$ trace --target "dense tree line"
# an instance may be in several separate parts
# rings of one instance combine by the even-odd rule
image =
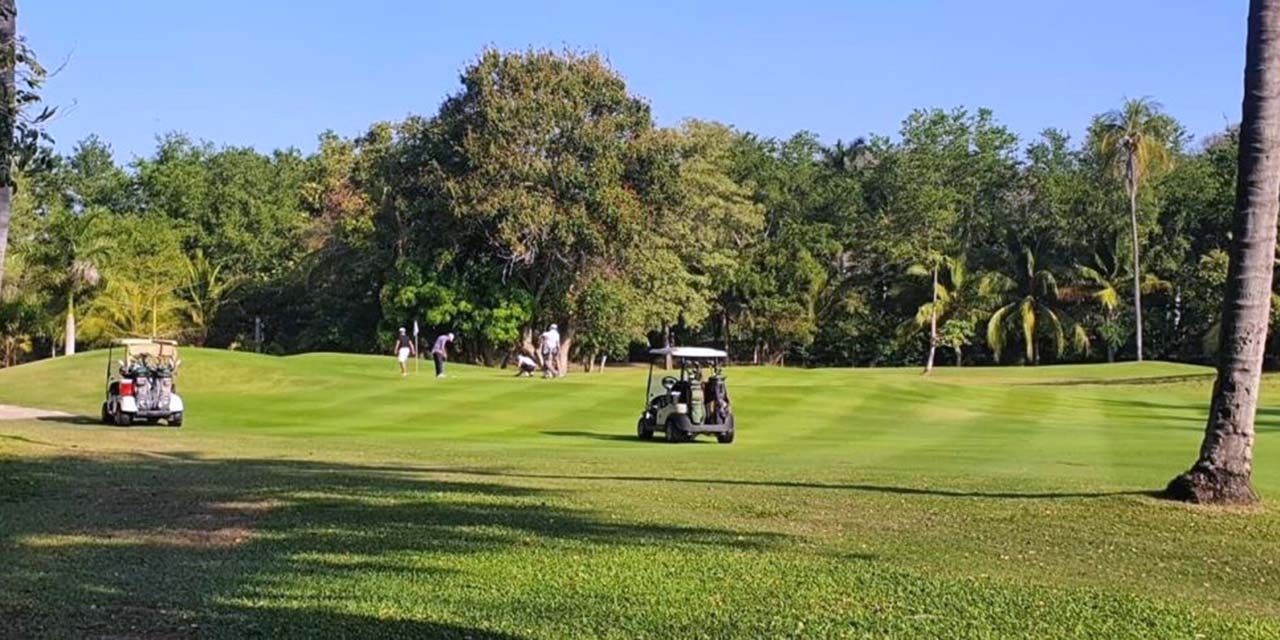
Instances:
[[[217,146],[175,134],[162,136],[153,154],[122,166],[105,142],[91,136],[65,155],[17,172],[0,310],[0,355],[5,363],[62,352],[120,335],[172,336],[198,344],[275,352],[384,350],[394,329],[418,321],[426,331],[453,329],[463,358],[495,365],[529,344],[535,328],[557,321],[574,361],[625,358],[638,347],[666,342],[719,345],[746,362],[862,366],[1053,362],[1149,358],[1207,362],[1216,346],[1236,176],[1238,134],[1234,128],[1196,142],[1153,100],[1135,100],[1094,118],[1081,141],[1053,129],[1022,141],[986,110],[918,110],[893,134],[825,144],[809,132],[774,140],[713,122],[690,121],[671,129],[656,126],[648,107],[598,55],[489,50],[463,70],[460,88],[433,115],[374,125],[354,139],[324,133],[314,154]]]

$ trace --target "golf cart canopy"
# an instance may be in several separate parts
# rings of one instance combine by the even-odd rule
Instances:
[[[113,339],[111,346],[123,346],[127,357],[133,357],[144,355],[155,358],[176,358],[178,344],[175,340],[134,338]]]
[[[715,349],[702,347],[669,347],[663,348],[651,349],[649,353],[654,356],[665,356],[669,355],[679,358],[702,359],[724,359],[728,357],[727,353],[723,351]]]
[[[113,344],[120,345],[158,345],[177,346],[177,342],[173,340],[159,339],[133,338],[121,338],[113,340]]]

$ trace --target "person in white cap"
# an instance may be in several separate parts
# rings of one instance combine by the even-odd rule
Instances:
[[[516,377],[532,377],[537,368],[537,364],[534,359],[522,352],[517,355],[517,370]]]
[[[553,323],[546,332],[542,333],[540,337],[541,347],[541,352],[544,370],[544,378],[559,377],[560,373],[558,369],[558,354],[561,340],[557,325]]]
[[[393,351],[397,357],[402,376],[407,376],[407,362],[410,356],[416,355],[416,347],[413,343],[413,341],[407,334],[405,328],[399,328],[398,334]]]

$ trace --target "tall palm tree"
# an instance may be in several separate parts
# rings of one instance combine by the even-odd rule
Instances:
[[[1037,364],[1041,361],[1043,343],[1048,342],[1055,357],[1063,356],[1069,345],[1073,351],[1087,353],[1089,348],[1089,340],[1084,328],[1058,307],[1062,300],[1056,278],[1050,270],[1037,268],[1033,253],[1029,249],[1024,251],[1024,268],[1017,279],[1020,292],[1017,298],[996,310],[988,320],[987,339],[996,361],[1000,360],[1014,335],[1020,333],[1024,346],[1024,363]]]
[[[1175,124],[1162,113],[1161,104],[1145,98],[1126,101],[1122,108],[1102,115],[1096,123],[1100,135],[1096,136],[1097,151],[1103,162],[1121,178],[1128,198],[1131,217],[1133,280],[1137,361],[1143,361],[1143,331],[1141,299],[1140,244],[1137,211],[1137,194],[1152,172],[1166,168],[1173,159],[1171,143],[1176,134]]]
[[[930,331],[930,344],[924,374],[930,373],[934,367],[936,348],[944,345],[954,349],[957,367],[962,364],[962,348],[971,340],[974,327],[1000,303],[1001,296],[1015,286],[1008,278],[998,273],[970,274],[963,257],[942,256],[936,272],[929,265],[917,264],[908,268],[907,275],[927,280],[932,286],[931,300],[919,306],[914,317],[904,322],[899,328],[899,335],[904,338],[916,335],[927,327]]]
[[[1238,504],[1258,501],[1251,484],[1254,425],[1269,316],[1276,246],[1277,220],[1280,209],[1280,0],[1251,0],[1249,8],[1235,208],[1227,281],[1222,315],[1218,370],[1204,436],[1198,459],[1188,471],[1170,481],[1165,494],[1173,499],[1202,503]]]

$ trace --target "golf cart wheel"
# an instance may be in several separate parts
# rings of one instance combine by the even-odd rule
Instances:
[[[637,435],[640,440],[651,440],[653,436],[653,429],[649,426],[644,418],[640,418],[637,423]]]
[[[691,426],[687,417],[678,415],[672,417],[667,421],[665,430],[666,434],[666,440],[672,443],[683,442],[691,439],[686,427]]]
[[[721,444],[729,444],[733,442],[735,437],[734,420],[732,415],[729,415],[726,421],[728,426],[728,430],[722,433],[716,434],[717,441]]]
[[[102,424],[106,425],[110,425],[112,422],[112,418],[108,408],[108,404],[104,401],[101,408],[101,420]]]
[[[173,414],[168,418],[167,422],[168,426],[173,427],[181,427],[183,423],[183,412],[178,412]]]
[[[133,421],[132,416],[128,413],[117,410],[114,416],[114,424],[118,426],[131,426]]]

